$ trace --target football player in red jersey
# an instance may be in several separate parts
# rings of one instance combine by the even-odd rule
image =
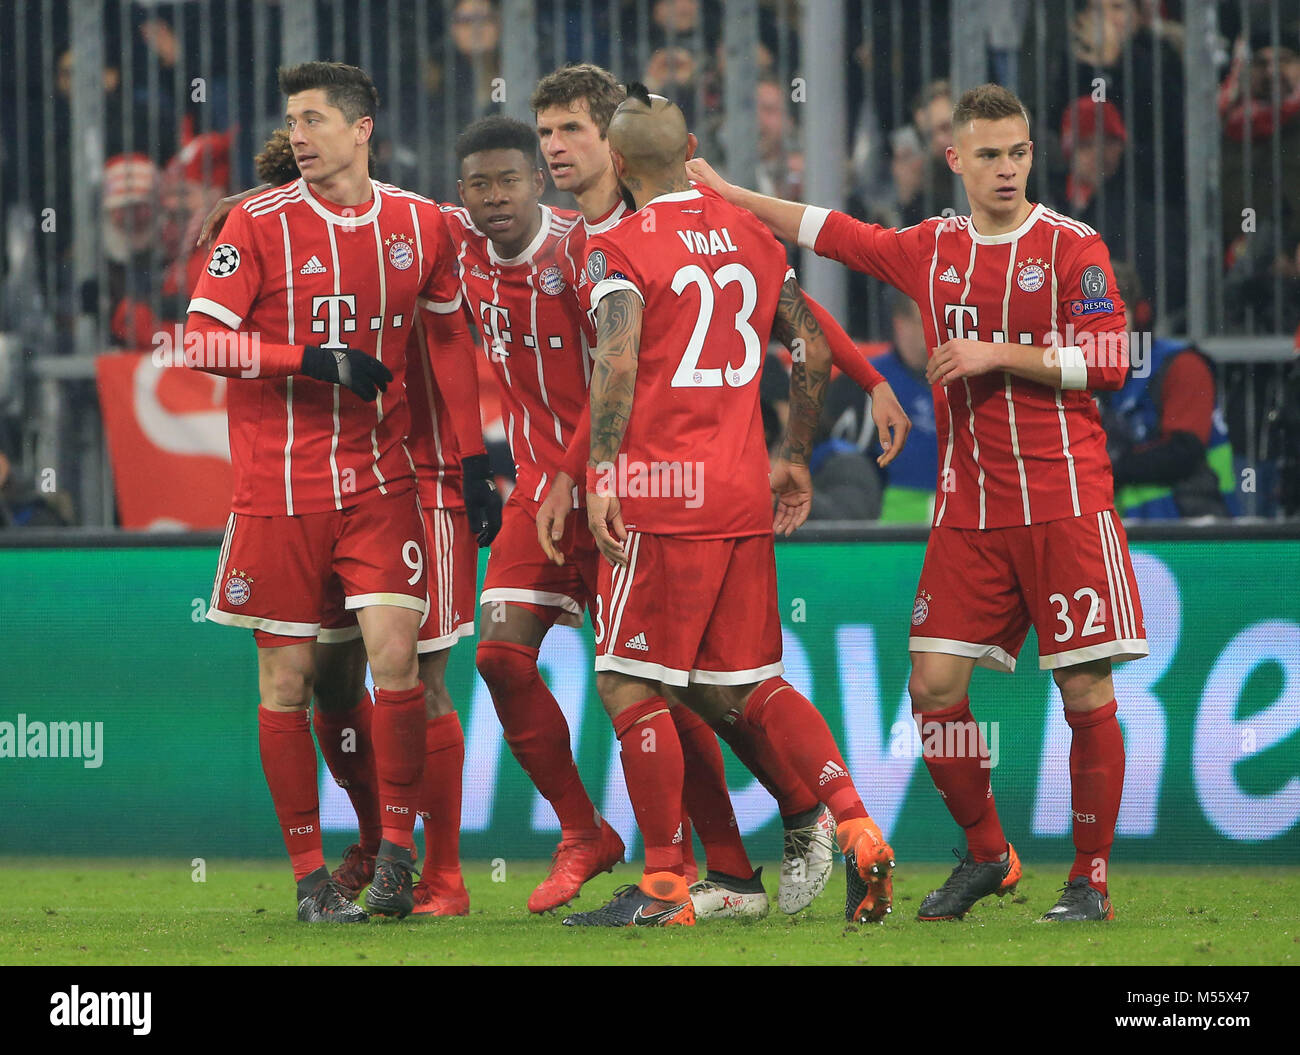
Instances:
[[[307,922],[363,922],[366,914],[350,902],[323,866],[314,752],[308,716],[315,669],[315,642],[329,595],[336,584],[345,609],[356,613],[377,689],[371,729],[382,834],[367,906],[376,913],[403,916],[413,908],[412,831],[424,761],[424,688],[420,681],[416,642],[427,608],[425,529],[416,496],[411,458],[404,443],[411,417],[401,385],[387,392],[394,370],[401,374],[414,320],[420,309],[450,369],[472,369],[472,344],[459,318],[460,294],[445,222],[433,202],[369,179],[367,158],[378,94],[364,71],[337,63],[307,63],[280,71],[289,138],[303,180],[250,198],[231,214],[191,303],[187,337],[204,350],[196,366],[233,377],[228,406],[236,489],[209,615],[216,622],[253,628],[259,644],[259,733],[263,765],[298,884],[298,918]],[[233,366],[221,351],[251,338],[255,354]]]
[[[542,151],[557,188],[572,193],[584,219],[565,236],[560,248],[564,278],[575,294],[587,345],[595,347],[595,326],[588,281],[582,265],[587,240],[617,225],[629,211],[613,167],[606,137],[608,122],[626,92],[609,72],[589,63],[558,69],[541,80],[532,97]],[[709,875],[691,886],[697,917],[760,914],[766,910],[766,896],[735,831],[730,801],[716,789],[725,787],[721,756],[703,723],[687,709],[676,705],[671,709],[686,756],[688,807],[711,862]],[[713,728],[778,801],[785,834],[777,905],[787,914],[801,910],[820,892],[829,876],[833,858],[835,820],[817,798],[749,727],[718,724]],[[892,460],[905,443],[910,424],[891,390],[830,315],[808,297],[808,301],[831,343],[835,364],[873,395],[872,414],[883,440],[882,466]],[[589,443],[589,421],[584,413],[562,469],[538,513],[538,541],[556,563],[563,560],[555,548],[577,494],[575,481],[583,478]]]
[[[703,163],[692,163],[693,175],[766,221],[776,234],[888,282],[914,299],[925,319],[940,446],[937,505],[912,617],[910,690],[930,775],[967,838],[968,853],[943,886],[923,900],[918,915],[923,920],[960,918],[980,897],[1012,891],[1022,870],[1003,832],[990,786],[990,755],[969,710],[968,686],[976,664],[1010,672],[1030,624],[1037,630],[1041,668],[1052,670],[1072,733],[1070,768],[1075,859],[1061,896],[1043,920],[1109,920],[1114,914],[1108,895],[1108,866],[1122,791],[1125,757],[1110,664],[1148,654],[1140,600],[1122,526],[1113,508],[1113,482],[1099,414],[1087,390],[1121,388],[1129,365],[1124,313],[1106,247],[1095,230],[1025,198],[1033,151],[1027,113],[1015,94],[990,83],[965,93],[954,109],[954,143],[946,156],[971,201],[971,216],[932,219],[901,231],[865,224],[833,211],[772,199],[729,185]]]
[[[413,457],[428,546],[427,582],[430,607],[418,634],[419,676],[425,688],[425,767],[416,812],[424,821],[425,856],[414,892],[413,918],[468,914],[469,901],[458,856],[464,752],[464,734],[444,680],[450,645],[472,633],[478,546],[490,543],[500,525],[500,499],[492,482],[480,431],[476,371],[443,368],[435,379],[431,365],[444,351],[429,344],[424,326],[417,318],[408,348],[405,387],[412,411],[408,445]],[[360,842],[349,846],[331,878],[352,901],[372,881],[381,828],[370,728],[373,703],[364,685],[366,657],[355,615],[345,609],[336,584],[332,582],[317,641],[313,717],[316,737],[333,779],[346,791],[358,818]],[[266,189],[294,182],[300,175],[286,129],[276,129],[254,161],[263,186],[229,199],[207,218],[201,241],[208,241],[234,205]]]
[[[681,856],[679,813],[684,768],[681,745],[663,689],[670,685],[686,705],[709,720],[754,724],[838,819],[837,835],[855,891],[853,919],[880,919],[891,909],[893,853],[867,814],[821,714],[782,678],[768,459],[758,410],[758,372],[770,333],[775,331],[797,354],[792,373],[791,428],[781,456],[771,468],[770,489],[779,496],[775,528],[788,534],[808,516],[811,482],[806,463],[831,366],[830,348],[789,271],[782,248],[753,216],[691,186],[683,167],[693,144],[680,109],[632,84],[609,125],[610,149],[622,183],[642,211],[587,242],[586,271],[598,313],[597,345],[591,388],[590,458],[586,472],[587,521],[607,562],[601,563],[597,613],[597,688],[622,744],[622,763],[647,854],[639,884],[620,889],[605,907],[565,918],[566,926],[692,925],[696,921]]]
[[[536,166],[537,134],[527,125],[494,115],[471,124],[458,139],[463,209],[448,211],[456,231],[463,292],[483,338],[483,347],[500,387],[518,482],[503,515],[504,528],[492,551],[484,583],[482,633],[477,659],[513,754],[558,814],[563,834],[549,874],[528,900],[531,911],[546,911],[571,900],[585,881],[623,858],[623,843],[596,812],[573,764],[567,720],[536,667],[540,644],[554,622],[577,622],[594,597],[599,557],[583,518],[572,518],[555,544],[564,556],[553,564],[536,544],[537,501],[553,480],[586,405],[590,365],[570,280],[565,280],[558,253],[580,218],[574,213],[540,205],[544,176]],[[750,865],[735,824],[715,736],[688,711],[673,716],[696,730],[705,748],[691,756],[692,790],[683,805],[683,846],[688,845],[690,817],[696,817],[712,875],[731,884],[731,900],[718,915],[763,915],[768,905],[765,891]]]

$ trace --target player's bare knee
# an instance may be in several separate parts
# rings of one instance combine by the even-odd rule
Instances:
[[[946,709],[958,703],[967,692],[968,679],[935,665],[915,662],[908,683],[908,689],[913,711],[923,712]]]
[[[1056,669],[1053,675],[1066,710],[1086,712],[1104,706],[1115,698],[1109,660],[1099,660]]]
[[[314,679],[311,671],[286,665],[277,667],[262,679],[262,705],[281,710],[304,710],[310,703],[313,693]]]

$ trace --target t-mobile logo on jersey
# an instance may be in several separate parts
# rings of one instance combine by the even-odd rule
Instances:
[[[342,334],[355,332],[357,324],[355,295],[337,294],[313,297],[311,331],[316,334],[327,333],[327,339],[318,346],[327,349],[345,349],[350,346],[342,339]],[[320,318],[322,306],[325,311],[325,318]],[[349,317],[344,317],[345,309]]]

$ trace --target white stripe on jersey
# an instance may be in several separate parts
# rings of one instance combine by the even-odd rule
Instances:
[[[286,401],[287,439],[285,449],[284,477],[287,515],[293,515],[293,500],[291,470],[293,435],[293,376],[289,375],[286,379]],[[280,218],[284,245],[287,292],[287,322],[288,344],[295,344],[294,294],[293,288],[294,274],[287,217],[281,213]]]
[[[629,531],[627,541],[631,543],[628,565],[623,583],[621,599],[615,603],[611,596],[611,624],[609,630],[610,637],[606,653],[611,655],[618,642],[623,612],[634,582],[641,532]]]
[[[371,224],[375,239],[376,261],[380,292],[380,308],[381,328],[377,331],[375,357],[382,363],[383,322],[386,322],[386,274],[384,266],[383,239],[377,216]],[[379,490],[381,494],[387,495],[386,481],[379,467],[380,454],[377,444],[377,430],[384,417],[383,405],[384,393],[379,392],[375,401],[376,421],[371,433],[373,460],[372,471],[379,483]],[[420,240],[420,232],[417,220],[415,231],[415,238],[418,244]],[[401,383],[399,379],[395,379],[395,383]]]
[[[289,516],[293,516],[293,497],[291,476],[292,448],[294,439],[293,416],[293,375],[286,378],[286,402],[287,436],[285,448],[284,473],[286,500],[286,511]]]
[[[979,528],[984,530],[986,522],[986,496],[984,487],[985,473],[979,458],[979,443],[975,428],[975,416],[974,405],[968,379],[963,378],[969,414],[969,428],[973,446],[972,453],[978,472],[977,481],[979,492]],[[978,249],[977,243],[972,238],[969,264],[964,277],[964,284],[961,303],[965,303],[970,291],[971,276],[974,270]]]
[[[579,321],[578,331],[582,353],[581,357],[583,368],[585,385],[589,390],[591,379],[592,354],[586,335],[586,330]],[[571,241],[566,237],[563,241],[563,254],[576,276],[580,274],[571,252]],[[577,293],[576,288],[573,292],[574,299],[577,300]]]
[[[340,409],[341,401],[339,386],[335,385],[334,390],[331,444],[330,449],[330,467],[336,510],[342,510],[340,478],[336,456],[341,429]],[[331,257],[333,265],[333,293],[339,295],[341,278],[338,253],[334,225],[327,224],[326,229],[331,248]]]
[[[1103,541],[1103,551],[1107,558],[1117,584],[1114,589],[1114,599],[1117,609],[1116,627],[1118,635],[1125,639],[1136,639],[1136,623],[1121,548],[1110,511],[1106,510],[1098,514]]]
[[[214,609],[218,607],[221,586],[224,576],[224,572],[231,548],[236,520],[236,514],[232,512],[229,516],[227,526],[219,556],[218,564],[212,593],[208,609]]]
[[[562,446],[567,446],[564,441],[561,424],[558,416],[550,406],[545,380],[542,349],[543,337],[538,330],[537,317],[538,290],[536,284],[537,266],[535,262],[531,265],[528,282],[531,291],[530,300],[530,326],[534,339],[534,348],[539,388],[543,406],[552,414],[556,441]]]
[[[1106,621],[1114,623],[1115,635],[1117,639],[1122,639],[1127,636],[1123,627],[1120,622],[1120,608],[1118,604],[1114,571],[1110,557],[1104,523],[1105,511],[1099,511],[1096,515],[1096,522],[1101,553],[1107,581],[1109,613]]]
[[[1044,207],[1039,216],[1053,226],[1066,228],[1083,237],[1094,236],[1097,232],[1087,224]]]
[[[1063,402],[1061,390],[1057,388],[1055,400],[1061,432],[1063,453],[1066,460],[1073,512],[1075,516],[1080,516],[1080,506],[1074,458],[1069,445],[1069,430]],[[1057,250],[1059,230],[1053,236],[1050,269],[1052,277],[1052,303],[1058,305]],[[1056,328],[1055,318],[1053,324],[1053,332]]]
[[[244,208],[251,216],[256,217],[270,214],[282,209],[288,205],[302,200],[302,195],[297,183],[290,187],[267,192],[251,199],[245,203]]]
[[[1005,383],[1005,396],[1008,408],[1008,420],[1013,454],[1017,467],[1021,492],[1024,523],[1028,526],[1031,522],[1029,495],[1023,461],[1021,455],[1016,421],[1012,388],[1012,373],[1004,371]],[[1002,332],[1005,340],[1010,340],[1009,323],[1009,301],[1011,293],[1012,276],[1014,272],[1019,238],[1011,242],[1002,308]]]
[[[945,388],[941,389],[948,418],[948,437],[940,479],[940,486],[944,494],[934,522],[936,526],[942,523],[947,504],[949,473],[955,444],[954,427],[951,410],[951,404]],[[934,232],[935,239],[929,276],[928,285],[931,313],[935,328],[935,333],[942,343],[944,331],[937,313],[937,307],[934,295],[935,275],[938,263],[938,243],[942,227],[936,226]]]
[[[445,463],[439,430],[439,421],[434,400],[432,368],[426,349],[422,343],[416,353],[419,357],[420,373],[425,392],[435,453],[438,463],[435,487],[435,500],[440,509],[443,504],[442,488],[446,473]]]

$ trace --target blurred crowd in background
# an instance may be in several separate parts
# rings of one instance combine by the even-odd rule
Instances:
[[[223,195],[254,184],[252,156],[281,117],[275,75],[291,4],[233,0],[103,4],[103,127],[75,135],[72,98],[79,48],[69,5],[46,1],[3,16],[0,75],[0,169],[6,189],[0,269],[0,524],[78,521],[68,497],[33,499],[43,417],[32,392],[32,360],[80,350],[89,324],[98,351],[150,349],[155,333],[180,321],[205,255],[194,246],[201,220]],[[1300,322],[1300,4],[1293,0],[1236,0],[1215,5],[1217,112],[1187,122],[1184,5],[1176,0],[979,0],[989,76],[1017,90],[1030,108],[1036,165],[1029,196],[1100,230],[1110,249],[1135,330],[1151,331],[1157,342],[1188,332],[1187,128],[1218,141],[1220,333],[1295,339]],[[767,194],[805,198],[806,132],[818,109],[800,95],[800,71],[817,62],[846,62],[849,124],[843,206],[863,220],[902,227],[960,204],[944,154],[952,140],[949,0],[847,4],[844,40],[807,41],[798,3],[759,0],[753,133],[758,149],[752,183]],[[443,201],[457,200],[449,146],[460,127],[503,106],[502,11],[494,0],[322,2],[314,4],[322,55],[366,66],[380,91],[374,174]],[[1277,515],[1300,506],[1289,448],[1300,446],[1299,393],[1290,364],[1221,363],[1192,349],[1207,369],[1215,397],[1189,418],[1178,407],[1194,372],[1179,368],[1146,380],[1137,410],[1115,397],[1105,409],[1119,476],[1134,450],[1141,456],[1134,485],[1179,490],[1181,469],[1202,474],[1219,446],[1223,503],[1133,505],[1131,516]],[[861,275],[853,275],[844,323],[881,362],[916,426],[906,461],[878,473],[868,399],[844,377],[831,390],[821,439],[819,517],[925,522],[935,481],[934,412],[923,376],[926,351],[916,311]],[[679,101],[701,142],[700,151],[726,173],[724,6],[719,0],[627,0],[611,3],[536,0],[540,73],[566,61],[591,60]],[[96,267],[78,266],[73,196],[89,182],[100,214]],[[780,357],[773,354],[763,381],[765,423],[779,435],[785,382]],[[94,414],[97,395],[87,375],[60,382],[75,413]],[[1245,506],[1231,495],[1244,461],[1266,477]],[[1165,450],[1173,433],[1191,431],[1201,442]]]

